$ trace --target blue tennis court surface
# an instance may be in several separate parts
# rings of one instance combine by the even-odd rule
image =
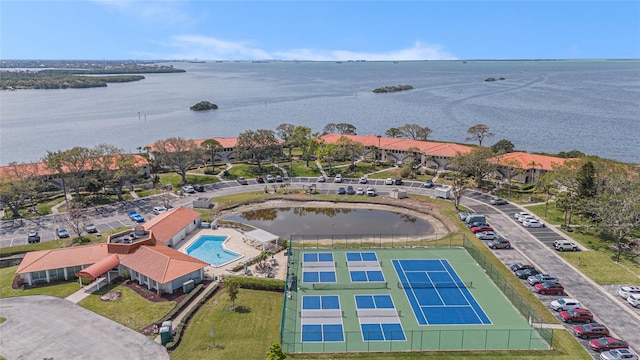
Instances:
[[[302,265],[303,269],[302,276],[302,283],[333,283],[337,282],[333,253],[323,253],[311,252],[309,253],[304,253]]]
[[[342,312],[338,295],[328,295],[314,296],[307,295],[302,296],[301,323],[301,342],[339,342],[344,341],[344,335],[342,319]]]
[[[385,279],[375,252],[347,252],[346,255],[347,261],[351,282],[384,282]]]
[[[399,284],[404,290],[419,325],[464,325],[491,324],[490,320],[447,260],[441,259],[428,259],[422,260],[407,259],[403,260],[391,260],[400,281]]]
[[[355,295],[357,313],[364,341],[405,341],[406,337],[392,299],[390,294],[376,294],[372,295]]]

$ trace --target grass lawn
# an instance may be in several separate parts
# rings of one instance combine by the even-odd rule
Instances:
[[[175,302],[171,301],[161,302],[150,302],[140,296],[134,291],[124,286],[110,284],[93,293],[79,303],[79,305],[96,313],[115,321],[136,331],[140,331],[145,327],[159,320],[175,306]],[[122,296],[114,301],[104,301],[100,300],[100,296],[111,290],[122,291]]]
[[[181,176],[174,172],[166,173],[158,174],[160,179],[160,183],[164,185],[171,184],[175,190],[181,189],[182,184],[182,180]],[[197,175],[187,174],[186,178],[188,183],[192,185],[197,184],[209,184],[221,181],[216,177],[212,175]]]
[[[18,266],[13,266],[5,268],[0,268],[0,298],[34,295],[47,295],[60,298],[64,298],[79,290],[80,287],[77,281],[66,282],[64,283],[59,283],[52,285],[42,286],[25,290],[16,290],[12,289],[13,280]]]
[[[264,359],[267,350],[271,343],[279,341],[279,333],[283,296],[279,293],[241,289],[235,304],[241,308],[235,312],[229,309],[230,302],[224,290],[214,296],[192,319],[178,348],[170,354],[172,360],[226,359],[233,360]],[[399,359],[414,360],[426,358],[441,359],[471,359],[475,360],[494,359],[565,359],[569,360],[592,359],[567,330],[554,331],[553,351],[523,351],[425,352],[379,353],[321,354],[314,355],[304,354],[297,354],[292,358],[305,360],[316,359]],[[215,330],[215,340],[210,336],[212,325]]]
[[[221,359],[263,360],[270,345],[274,342],[279,342],[279,332],[283,300],[283,294],[279,293],[244,289],[240,289],[235,304],[238,308],[234,311],[229,308],[231,304],[225,290],[219,292],[201,308],[191,321],[178,348],[169,355],[172,360]],[[215,329],[215,340],[211,336],[211,327]]]

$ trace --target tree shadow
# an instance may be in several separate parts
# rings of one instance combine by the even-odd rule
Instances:
[[[236,308],[233,310],[238,313],[249,313],[251,312],[251,308],[244,306],[240,306],[242,305],[234,307]]]

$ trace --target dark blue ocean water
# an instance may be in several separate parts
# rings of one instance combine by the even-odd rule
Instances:
[[[640,60],[621,61],[585,60],[581,61],[469,61],[379,62],[276,62],[260,63],[242,62],[172,63],[176,67],[187,69],[186,73],[144,75],[146,79],[135,83],[111,84],[105,88],[84,89],[0,91],[0,164],[41,160],[48,150],[65,150],[77,145],[91,147],[100,143],[112,144],[134,153],[138,147],[173,136],[188,138],[233,137],[248,129],[272,129],[284,122],[309,126],[318,132],[329,122],[347,122],[356,126],[358,134],[384,134],[385,130],[408,123],[416,123],[433,128],[432,140],[464,142],[467,128],[478,123],[487,124],[496,135],[486,143],[490,144],[503,138],[511,140],[518,149],[533,152],[556,152],[576,149],[586,153],[628,162],[640,162]],[[385,94],[372,94],[374,87],[410,84],[415,90]],[[191,112],[188,107],[202,100],[209,100],[220,107],[217,111]],[[488,77],[505,77],[504,81],[484,82]]]

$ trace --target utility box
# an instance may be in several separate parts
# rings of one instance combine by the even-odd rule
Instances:
[[[195,281],[194,280],[190,280],[185,282],[182,284],[183,291],[185,294],[188,293],[194,289],[195,285]]]
[[[197,208],[208,209],[212,207],[213,207],[213,205],[208,198],[202,197],[200,197],[193,201],[193,208]]]
[[[170,342],[173,338],[173,334],[171,326],[162,326],[164,327],[160,327],[159,332],[161,339],[161,345],[165,345]]]
[[[451,197],[451,188],[447,186],[443,187],[439,187],[434,189],[434,193],[435,197],[439,198],[448,199]]]
[[[390,193],[390,195],[392,198],[401,199],[407,198],[407,192],[404,190],[397,189],[393,189]]]

